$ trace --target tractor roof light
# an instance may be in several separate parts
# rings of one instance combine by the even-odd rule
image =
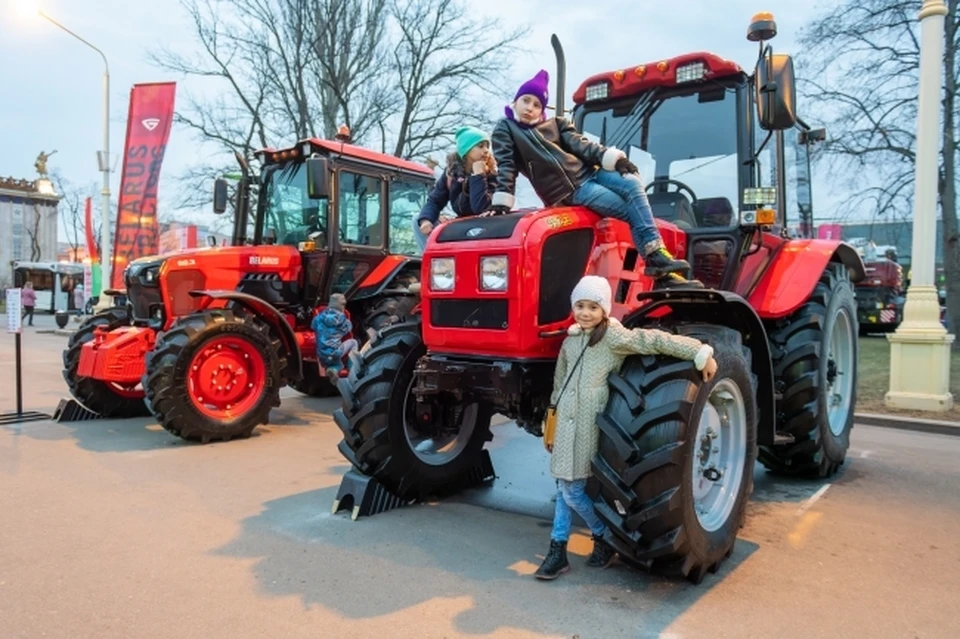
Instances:
[[[746,188],[743,192],[743,203],[746,205],[753,205],[757,206],[768,205],[775,205],[777,202],[777,187],[760,187],[758,188]]]
[[[747,34],[747,39],[752,42],[764,42],[773,39],[777,33],[777,26],[772,12],[759,12],[752,17]]]
[[[676,71],[676,81],[678,84],[702,80],[706,75],[707,70],[706,65],[702,62],[696,62],[678,67]]]
[[[606,82],[601,82],[586,87],[586,101],[590,101],[604,99],[609,96],[609,84]]]

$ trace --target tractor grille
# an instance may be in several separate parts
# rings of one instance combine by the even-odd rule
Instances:
[[[431,324],[437,327],[505,330],[508,328],[508,301],[503,299],[479,300],[474,299],[464,300],[431,300]]]
[[[540,292],[538,311],[538,325],[544,325],[564,320],[571,314],[571,307],[569,296],[584,273],[593,241],[594,233],[592,229],[577,229],[552,235],[544,241],[541,255]]]
[[[128,280],[127,285],[127,293],[128,301],[132,309],[132,319],[136,320],[147,321],[154,317],[157,310],[162,308],[161,290],[156,286],[145,286],[135,281]]]

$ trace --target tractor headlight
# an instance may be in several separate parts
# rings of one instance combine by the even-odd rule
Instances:
[[[147,268],[143,273],[142,276],[143,281],[147,284],[155,284],[158,278],[160,266],[158,265]]]
[[[590,101],[602,99],[606,99],[609,95],[609,85],[606,81],[587,86],[585,90],[585,97],[586,101]]]
[[[481,290],[494,291],[506,291],[508,283],[508,260],[507,256],[491,256],[481,258],[480,264],[481,278],[480,286]]]
[[[453,291],[455,283],[455,262],[454,258],[448,257],[443,258],[433,258],[431,261],[430,273],[431,279],[431,289],[438,291]]]

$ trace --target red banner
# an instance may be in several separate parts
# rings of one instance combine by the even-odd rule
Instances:
[[[92,197],[87,197],[85,204],[85,212],[84,216],[85,228],[86,255],[92,263],[98,261],[98,251],[93,228],[92,213]]]
[[[157,192],[161,166],[172,123],[176,84],[169,83],[134,84],[131,94],[120,191],[111,286],[117,289],[123,289],[123,271],[129,263],[139,257],[158,253],[159,241],[157,218]]]

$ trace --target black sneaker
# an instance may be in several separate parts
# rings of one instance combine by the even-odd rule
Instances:
[[[535,573],[536,578],[542,580],[552,580],[569,570],[569,564],[566,553],[566,542],[551,540],[549,552],[541,565]]]
[[[685,273],[690,270],[690,266],[687,261],[674,258],[665,248],[661,247],[646,255],[644,259],[645,269],[643,274],[653,277],[660,277],[669,273],[677,273],[681,272]]]
[[[586,564],[590,567],[599,567],[606,568],[612,563],[616,555],[615,549],[608,543],[604,540],[602,536],[593,535],[594,548],[592,553],[587,560]]]

